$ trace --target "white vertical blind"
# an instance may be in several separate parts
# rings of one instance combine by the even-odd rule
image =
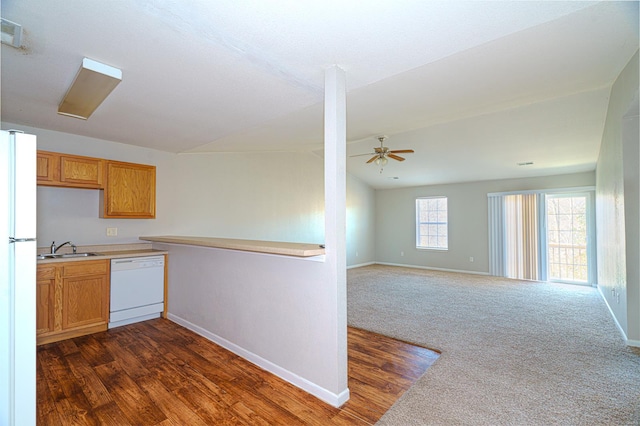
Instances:
[[[505,250],[507,254],[506,276],[512,278],[538,280],[538,235],[536,194],[516,194],[504,196],[505,212],[504,222],[505,226]]]
[[[504,233],[504,203],[502,195],[496,195],[488,194],[489,246],[489,274],[495,276],[506,276],[505,266]]]
[[[539,263],[538,260],[538,226],[537,203],[537,194],[522,194],[521,199],[522,223],[522,245],[521,249],[523,254],[521,278],[533,280],[538,280]]]
[[[547,281],[548,279],[547,244],[547,229],[546,206],[546,195],[542,193],[536,193],[537,198],[538,226],[539,243],[538,246],[538,261],[539,265],[538,272],[538,280],[543,281]]]
[[[488,194],[489,238],[489,274],[496,276],[504,276],[513,278],[537,280],[540,276],[538,222],[538,206],[540,194],[531,193],[506,195]]]

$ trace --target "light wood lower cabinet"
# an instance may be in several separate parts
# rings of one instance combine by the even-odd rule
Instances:
[[[107,330],[109,317],[109,275],[110,263],[108,259],[102,260],[67,262],[37,265],[37,345],[75,337],[100,331]]]
[[[55,331],[54,317],[56,273],[56,267],[44,265],[41,267],[39,266],[37,271],[36,306],[37,317],[36,318],[36,325],[37,335],[49,333]]]

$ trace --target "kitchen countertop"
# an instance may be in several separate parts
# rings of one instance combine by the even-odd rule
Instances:
[[[182,236],[143,236],[139,240],[161,243],[177,244],[216,248],[244,251],[300,257],[311,257],[325,254],[325,249],[316,244],[266,241],[204,237]]]
[[[77,251],[79,253],[91,252],[100,254],[96,256],[42,259],[37,260],[37,264],[43,264],[65,262],[88,261],[120,258],[139,257],[169,254],[166,250],[151,249],[151,244],[124,244],[93,246],[78,246]],[[40,248],[37,250],[38,254],[49,253],[48,248]],[[60,253],[71,253],[71,249],[65,246],[65,250],[61,250]]]

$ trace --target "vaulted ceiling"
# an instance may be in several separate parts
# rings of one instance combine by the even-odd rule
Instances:
[[[24,27],[23,47],[16,49],[2,44],[2,121],[93,137],[172,152],[297,151],[322,152],[323,71],[334,63],[346,70],[348,89],[348,156],[374,151],[378,135],[388,135],[385,145],[392,149],[414,149],[402,163],[391,160],[382,173],[366,156],[348,157],[347,171],[376,188],[556,174],[594,170],[605,120],[611,84],[638,49],[638,2],[520,1],[327,0],[320,2],[297,1],[169,0],[103,1],[69,0],[4,0],[1,16]],[[57,106],[73,80],[84,56],[121,69],[124,79],[87,121],[58,115]],[[534,162],[528,166],[517,166],[521,162]]]

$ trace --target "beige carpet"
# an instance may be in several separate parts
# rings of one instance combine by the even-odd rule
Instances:
[[[382,425],[640,425],[640,351],[626,347],[596,288],[511,280],[489,277],[374,265],[348,270],[348,325],[419,344],[443,353],[425,374],[379,421]]]

